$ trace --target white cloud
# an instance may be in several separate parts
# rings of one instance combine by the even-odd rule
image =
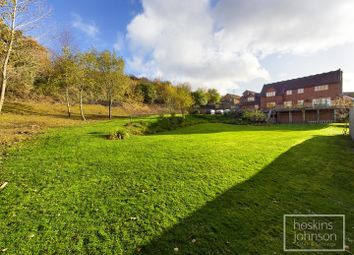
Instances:
[[[72,26],[88,36],[88,37],[93,38],[95,39],[98,33],[99,33],[99,29],[97,25],[94,22],[90,21],[84,21],[80,15],[76,14],[72,14],[73,17]]]
[[[249,0],[245,1],[229,0],[218,1],[214,6],[209,0],[142,0],[143,12],[135,17],[127,27],[127,38],[130,42],[131,49],[133,56],[128,62],[129,67],[142,75],[167,79],[177,82],[190,82],[194,87],[203,86],[214,86],[224,92],[229,89],[237,87],[237,84],[259,78],[269,79],[268,71],[262,66],[260,61],[265,55],[282,53],[301,54],[309,54],[341,44],[354,42],[354,34],[350,32],[354,19],[352,12],[354,8],[354,1],[350,0],[335,1],[331,0],[300,0],[296,1],[288,0],[271,0],[265,1]]]
[[[125,43],[125,39],[123,34],[119,33],[117,33],[117,37],[116,42],[115,41],[113,48],[114,46],[114,48],[118,53],[123,51]]]
[[[354,92],[354,72],[345,72],[343,75],[343,91],[350,92]]]

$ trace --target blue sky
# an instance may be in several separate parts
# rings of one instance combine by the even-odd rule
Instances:
[[[138,0],[115,0],[93,1],[77,0],[73,1],[63,0],[49,0],[48,4],[52,11],[49,21],[58,33],[64,29],[70,30],[73,35],[75,44],[81,49],[85,50],[94,46],[100,50],[108,49],[112,50],[117,41],[118,37],[124,37],[127,25],[137,13],[141,11],[141,5]],[[90,34],[87,29],[85,33],[85,26],[94,26],[97,30],[96,34]],[[126,57],[127,51],[123,51],[119,52]],[[51,40],[45,40],[45,43],[51,45]],[[75,21],[79,24],[75,28]]]
[[[354,1],[350,0],[335,1],[329,0],[270,0],[266,1],[244,0],[118,0],[85,1],[48,0],[48,4],[52,9],[52,16],[46,21],[48,29],[43,29],[40,41],[50,47],[54,47],[57,34],[64,30],[70,30],[73,35],[75,44],[79,49],[84,50],[94,47],[99,50],[114,49],[126,60],[126,71],[132,74],[170,80],[174,82],[188,82],[194,87],[215,87],[224,93],[231,92],[239,94],[246,89],[259,90],[266,83],[335,70],[339,68],[344,69],[344,91],[354,91],[354,62],[347,56],[354,56],[354,36],[352,32]]]

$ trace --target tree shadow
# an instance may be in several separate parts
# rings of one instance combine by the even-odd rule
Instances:
[[[178,254],[283,254],[283,214],[346,214],[346,229],[347,243],[354,238],[354,192],[353,172],[354,168],[354,145],[348,137],[342,136],[318,136],[291,148],[251,178],[244,182],[235,186],[224,193],[172,227],[143,247],[137,254],[176,254],[173,248],[178,248]]]

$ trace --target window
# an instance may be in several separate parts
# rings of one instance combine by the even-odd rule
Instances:
[[[319,98],[317,99],[313,99],[313,106],[331,106],[331,98]]]
[[[315,91],[323,91],[328,90],[328,85],[321,85],[319,86],[315,86]]]
[[[267,108],[274,108],[276,105],[276,103],[274,102],[268,102],[266,105]]]
[[[247,100],[248,102],[252,102],[255,101],[255,97],[248,97]]]
[[[285,107],[291,107],[292,105],[292,101],[285,101],[284,104]]]
[[[266,93],[266,97],[271,97],[275,96],[275,91],[271,91]]]
[[[298,90],[298,94],[303,94],[304,92],[304,88],[299,88]]]
[[[298,100],[297,104],[300,106],[303,106],[304,104],[304,100]]]
[[[292,90],[287,90],[286,93],[286,95],[292,95]]]

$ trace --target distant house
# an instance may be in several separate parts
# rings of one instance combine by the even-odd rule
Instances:
[[[260,93],[258,93],[253,91],[247,90],[243,92],[243,94],[240,99],[240,109],[245,110],[250,110],[259,109],[260,107]]]
[[[340,70],[319,74],[305,77],[264,85],[261,94],[261,108],[266,111],[273,110],[275,119],[279,123],[291,123],[314,122],[328,122],[335,121],[336,113],[335,101],[342,95],[342,71]]]
[[[346,96],[353,98],[354,98],[354,92],[344,92],[343,95]]]
[[[275,121],[279,123],[293,123],[316,122],[332,122],[336,120],[336,112],[338,108],[338,99],[348,99],[349,95],[343,94],[342,87],[343,85],[342,72],[340,69],[335,71],[294,79],[268,84],[264,85],[260,94],[252,91],[246,90],[240,100],[241,109],[260,109],[265,112]]]
[[[345,100],[349,100],[353,102],[354,104],[354,92],[344,92],[343,95],[343,99]]]
[[[221,104],[222,108],[227,109],[234,109],[238,107],[240,103],[240,96],[232,94],[227,94],[221,98]]]

